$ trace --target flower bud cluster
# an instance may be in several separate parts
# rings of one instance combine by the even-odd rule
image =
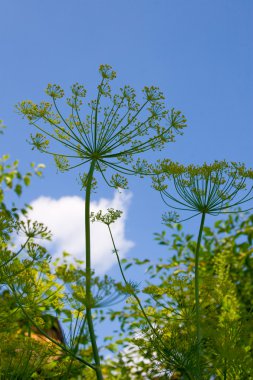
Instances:
[[[103,211],[101,210],[95,214],[94,212],[91,212],[90,218],[92,222],[99,221],[109,226],[109,225],[113,223],[119,218],[120,218],[123,212],[119,210],[115,210],[112,208],[108,208],[107,210],[108,212],[104,214],[103,215]]]

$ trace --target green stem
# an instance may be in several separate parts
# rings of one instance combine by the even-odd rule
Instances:
[[[20,309],[28,320],[38,331],[50,341],[60,348],[65,352],[87,366],[95,370],[96,370],[96,367],[85,360],[77,356],[63,344],[54,339],[43,330],[30,316],[26,311],[24,306],[21,303],[17,295],[17,292],[14,287],[9,285],[10,288]]]
[[[138,296],[133,292],[131,294],[135,299],[137,302],[146,321],[154,335],[165,349],[167,349],[167,347],[153,326],[148,317],[144,309]],[[107,224],[111,238],[114,250],[114,251],[116,255],[120,270],[121,274],[126,285],[126,286],[129,285],[129,284],[125,276],[120,260],[119,256],[114,240],[109,224]],[[186,375],[189,380],[191,380],[191,376],[184,368],[183,371],[185,375]]]
[[[79,328],[78,338],[76,344],[74,348],[74,353],[77,354],[78,350],[78,349],[83,332],[85,326],[86,320],[86,315],[83,321],[80,330]],[[71,370],[74,362],[74,358],[72,357],[70,362],[66,373],[64,377],[64,380],[66,379],[67,380],[70,378]],[[73,336],[75,336],[76,326],[75,327]]]
[[[0,265],[0,269],[1,268],[5,266],[20,254],[22,251],[24,249],[31,238],[29,236],[23,245],[20,246],[22,247],[7,260],[8,261],[2,262],[4,263]]]
[[[133,292],[131,292],[131,295],[134,297],[138,304],[145,319],[151,330],[161,343],[163,343],[160,338],[149,319],[144,309],[138,296]],[[129,283],[126,278],[123,271],[119,256],[114,240],[109,224],[107,225],[109,230],[112,242],[119,266],[121,274],[126,285],[127,287],[129,284]]]
[[[201,355],[200,348],[201,335],[200,328],[200,316],[199,295],[199,253],[202,234],[205,220],[205,212],[203,212],[202,215],[199,231],[197,245],[195,256],[195,295],[196,317],[196,327],[197,349],[197,368],[198,378],[199,380],[201,379],[200,368],[200,353]]]
[[[90,199],[92,183],[93,175],[96,161],[94,159],[91,163],[90,169],[88,175],[86,191],[85,202],[85,222],[86,254],[86,314],[88,327],[92,346],[93,354],[96,365],[96,370],[97,380],[103,380],[102,372],[101,370],[100,359],[98,351],[92,318],[91,307],[91,250],[90,227]]]

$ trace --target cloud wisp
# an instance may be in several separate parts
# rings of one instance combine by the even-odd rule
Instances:
[[[34,221],[42,222],[51,230],[53,237],[51,242],[46,242],[47,247],[54,259],[62,256],[62,252],[64,251],[70,254],[69,258],[70,262],[74,258],[85,261],[85,247],[84,210],[85,202],[81,197],[75,196],[64,196],[58,199],[54,199],[50,197],[41,196],[30,203],[32,207],[28,214],[28,218]],[[112,225],[115,241],[122,257],[134,246],[134,243],[126,238],[125,233],[125,225],[128,209],[132,195],[128,192],[115,192],[113,199],[102,198],[97,201],[91,202],[91,211],[98,212],[100,209],[106,212],[108,208],[118,209],[123,211],[123,216]],[[106,226],[100,223],[92,223],[91,228],[92,260],[92,268],[95,269],[96,274],[102,274],[109,270],[116,262],[116,257],[112,252],[112,243]]]

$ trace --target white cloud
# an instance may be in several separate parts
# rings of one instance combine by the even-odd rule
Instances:
[[[30,203],[32,209],[27,216],[32,220],[44,223],[51,231],[53,235],[52,241],[46,244],[53,258],[60,257],[63,251],[70,253],[72,257],[82,260],[85,258],[85,238],[84,209],[85,203],[83,199],[77,196],[65,196],[57,199],[41,196]],[[121,258],[125,256],[129,249],[133,247],[134,243],[125,237],[125,225],[127,213],[131,198],[131,194],[124,192],[121,193],[115,192],[113,199],[108,199],[102,198],[98,201],[91,202],[91,211],[96,212],[100,210],[106,211],[109,208],[119,209],[123,211],[123,215],[111,226],[116,245],[120,253]],[[116,263],[116,258],[112,251],[113,248],[108,229],[104,224],[97,222],[91,224],[91,247],[92,252],[91,263],[97,274],[105,273],[108,270]]]

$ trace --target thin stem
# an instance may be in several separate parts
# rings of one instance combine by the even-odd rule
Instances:
[[[99,140],[99,149],[102,150],[109,140],[113,134],[116,130],[120,123],[120,122],[116,125],[113,127],[111,127],[115,117],[116,116],[118,111],[121,107],[124,100],[124,98],[123,97],[120,103],[119,103],[117,108],[114,112],[112,116],[110,122],[109,119],[114,108],[114,104],[106,120],[104,120],[100,134],[101,136]],[[108,125],[106,125],[107,121],[109,121]],[[124,114],[127,115],[128,111]],[[105,129],[105,134],[104,132]]]
[[[227,378],[227,361],[225,358],[225,367],[223,373],[224,376],[223,377],[224,380],[228,379]]]
[[[78,338],[76,344],[74,348],[74,353],[77,354],[79,345],[80,343],[81,337],[85,326],[86,320],[86,315],[85,318],[84,318],[80,329],[79,330]],[[70,372],[72,368],[74,360],[74,358],[72,357],[68,367],[67,372],[65,375],[64,379],[69,379]],[[74,338],[76,327],[76,325],[75,327],[73,336]]]
[[[33,122],[30,123],[30,124],[35,126],[38,129],[48,136],[49,136],[55,140],[61,143],[65,146],[70,148],[70,149],[75,151],[76,150],[77,150],[74,145],[69,143],[65,141],[63,141],[58,138],[54,135],[48,132],[42,128],[38,125]],[[45,119],[47,120],[46,117]],[[53,124],[52,122],[51,124]]]
[[[127,123],[124,127],[123,127],[109,139],[107,140],[106,145],[109,145],[112,140],[115,140],[116,137],[120,135],[118,134],[122,134],[123,131],[126,130],[137,117],[138,115],[146,105],[148,102],[147,100],[139,109],[135,114]],[[119,123],[118,123],[115,129],[119,126]]]
[[[148,130],[148,126],[145,126],[145,124],[153,117],[150,117],[147,119],[139,125],[137,125],[134,129],[127,133],[123,136],[121,138],[120,134],[119,137],[116,141],[116,137],[114,143],[110,145],[108,144],[110,151],[117,149],[117,148],[122,146],[122,145],[127,143],[130,139],[130,141],[134,139],[136,136],[140,136],[140,128],[144,125],[145,127],[146,128],[142,131],[143,133],[147,131]]]
[[[80,145],[83,145],[82,140],[81,141],[77,135],[76,135],[74,131],[66,121],[62,115],[58,107],[57,106],[55,99],[53,97],[53,102],[58,114],[63,122],[66,126],[70,132],[68,132],[59,126],[56,125],[56,127],[60,129],[63,132],[73,139],[80,143]],[[52,124],[48,119],[47,117],[46,120],[51,124]],[[72,110],[72,116],[73,114],[73,108]],[[87,146],[86,149],[88,150]]]
[[[7,260],[8,261],[2,262],[4,263],[0,265],[0,269],[1,268],[5,266],[15,258],[19,255],[26,246],[30,239],[30,237],[28,237],[24,244],[20,246],[22,247]]]
[[[149,326],[154,334],[159,340],[162,344],[161,338],[158,335],[156,330],[155,330],[146,313],[144,309],[138,296],[133,292],[131,292],[131,295],[134,297],[137,302],[146,321]],[[122,268],[119,256],[114,240],[111,230],[110,226],[108,223],[108,227],[112,242],[115,254],[116,254],[117,259],[122,277],[127,287],[128,285],[129,287],[129,283],[126,278]]]
[[[93,150],[92,145],[92,144],[89,138],[89,134],[87,130],[87,133],[84,128],[83,121],[82,123],[80,115],[76,106],[75,112],[76,110],[76,114],[78,118],[78,120],[80,124],[80,126],[82,130],[83,134],[80,133],[82,132],[78,132],[82,135],[85,136],[85,138],[86,138],[90,153]],[[84,141],[84,137],[83,138]]]
[[[88,362],[80,357],[75,355],[75,353],[74,353],[63,344],[60,343],[45,332],[30,316],[26,311],[24,306],[21,303],[18,296],[17,297],[17,292],[15,288],[14,287],[9,285],[10,288],[19,307],[25,316],[28,320],[40,333],[57,346],[59,347],[65,352],[87,366],[95,370],[96,370],[96,367],[92,364]]]
[[[158,135],[146,140],[146,141],[140,143],[140,144],[126,150],[119,153],[118,153],[107,155],[104,157],[109,158],[116,157],[121,155],[142,153],[145,151],[150,150],[152,147],[152,142],[155,143],[159,142],[159,139],[163,137],[168,131],[169,130],[167,130],[162,133]],[[120,143],[116,148],[114,145],[113,149],[116,149],[117,147],[122,145],[122,143]],[[111,151],[112,150],[112,146],[110,146]]]
[[[102,79],[101,84],[100,84],[98,93],[96,103],[95,115],[94,128],[94,148],[96,152],[97,146],[97,136],[98,120],[98,109],[100,102],[101,92],[101,88],[103,85],[104,79]]]
[[[91,250],[90,227],[90,199],[92,183],[93,175],[95,167],[96,160],[91,161],[90,169],[88,175],[85,202],[85,226],[86,248],[86,310],[87,322],[91,341],[94,359],[96,364],[96,370],[97,380],[103,380],[101,369],[100,360],[96,340],[92,318],[91,309]]]
[[[163,350],[163,348],[167,349],[166,345],[153,326],[148,317],[144,309],[138,296],[133,292],[131,294],[135,299],[137,302],[146,321],[154,335],[158,340],[162,346],[162,350],[160,352],[163,356],[163,357],[167,358],[165,353]],[[126,285],[126,286],[130,284],[129,283],[126,278],[124,274],[117,249],[114,240],[111,230],[110,226],[111,225],[107,224],[111,238],[114,250],[114,251],[116,255],[120,270],[121,274]],[[187,376],[189,380],[191,380],[191,376],[190,375],[185,369],[184,371],[185,375]]]
[[[200,366],[200,353],[201,355],[200,348],[201,335],[200,328],[200,317],[199,296],[199,255],[201,239],[205,220],[205,212],[203,212],[202,215],[199,231],[197,245],[195,256],[195,294],[196,316],[196,327],[197,349],[197,370],[198,378],[199,380],[201,379]]]

